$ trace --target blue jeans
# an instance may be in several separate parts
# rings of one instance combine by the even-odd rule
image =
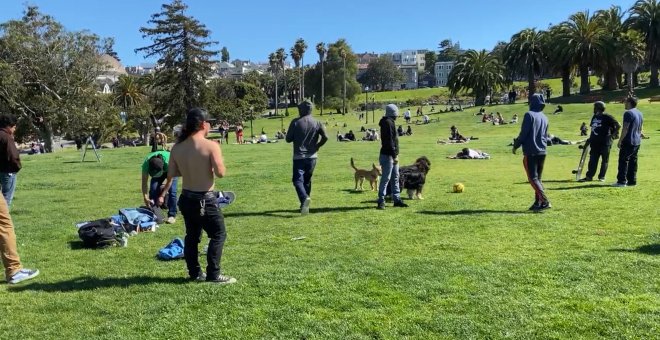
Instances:
[[[311,159],[307,159],[293,160],[293,172],[292,181],[300,202],[302,205],[306,198],[311,195],[311,180],[316,163],[316,157]]]
[[[177,199],[176,195],[177,191],[177,185],[178,177],[175,177],[171,186],[168,193],[167,197],[168,217],[175,217],[177,212]],[[155,202],[160,194],[160,188],[165,181],[166,176],[158,178],[151,178],[149,194],[149,198]]]
[[[13,198],[15,190],[17,173],[0,173],[0,183],[2,190],[2,194],[4,197],[7,204],[8,208],[11,208],[11,205]]]
[[[387,185],[390,183],[393,202],[400,202],[401,200],[400,196],[399,177],[399,167],[398,163],[394,164],[394,158],[388,155],[380,154],[379,160],[382,170],[382,174],[381,179],[379,184],[378,199],[378,203],[383,203],[385,199]]]

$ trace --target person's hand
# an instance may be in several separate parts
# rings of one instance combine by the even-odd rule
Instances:
[[[512,153],[515,154],[516,154],[517,148],[515,147],[512,148]]]
[[[145,195],[143,198],[144,205],[148,207],[150,207],[152,205],[152,201],[150,200],[148,196]]]
[[[394,164],[398,164],[398,160],[399,162],[398,157],[399,156],[396,156],[393,161]]]
[[[160,196],[157,198],[156,205],[159,207],[163,205],[164,203],[164,197],[162,196]]]

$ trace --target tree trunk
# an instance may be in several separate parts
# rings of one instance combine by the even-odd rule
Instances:
[[[659,83],[658,76],[658,66],[653,63],[651,63],[650,68],[651,72],[650,83],[650,87],[658,87]]]
[[[618,88],[617,83],[617,72],[613,69],[608,69],[606,73],[605,74],[605,82],[603,88],[603,90],[608,91],[612,91],[617,89]]]
[[[534,73],[532,69],[531,68],[528,72],[528,100],[531,99],[531,98],[536,91],[535,90],[535,80]]]
[[[476,96],[475,97],[475,106],[484,106],[485,104],[485,95],[481,94]]]
[[[44,148],[46,153],[49,153],[53,151],[53,133],[52,128],[50,124],[46,122],[40,127],[39,132],[41,140],[44,142]]]
[[[633,75],[632,80],[633,78],[633,86],[635,86],[635,87],[639,85],[639,72],[634,72]]]
[[[623,73],[621,73],[620,69],[617,73],[617,80],[619,88],[624,88],[625,85],[627,85],[627,81],[624,81],[624,78],[628,79],[627,78],[627,77],[628,76],[624,77],[626,75]]]
[[[589,76],[589,72],[588,65],[580,65],[579,69],[580,73],[581,82],[580,91],[579,93],[583,95],[585,94],[589,94],[590,92]]]
[[[305,84],[304,82],[305,76],[304,62],[304,58],[302,55],[301,57],[302,74],[301,79],[301,96],[302,100],[305,100]]]
[[[571,82],[570,75],[571,77],[570,66],[565,64],[562,68],[561,72],[562,82],[562,96],[565,97],[570,97],[571,93]]]

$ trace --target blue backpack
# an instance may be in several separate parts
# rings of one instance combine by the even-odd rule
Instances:
[[[184,257],[184,242],[180,238],[176,238],[167,245],[158,251],[157,258],[161,260],[170,260],[179,259]]]

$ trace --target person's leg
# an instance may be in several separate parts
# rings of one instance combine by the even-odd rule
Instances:
[[[154,203],[155,204],[159,195],[160,195],[160,188],[162,184],[164,179],[162,178],[153,178],[153,176],[150,180],[149,195],[149,199],[153,201]]]
[[[0,198],[0,252],[5,272],[6,279],[8,280],[16,273],[22,269],[20,258],[17,251],[16,237],[8,206],[4,198]]]
[[[168,198],[167,202],[168,206],[168,217],[176,217],[177,211],[177,187],[178,177],[174,177],[173,180],[172,184],[168,192]]]
[[[589,154],[588,170],[587,170],[585,178],[589,180],[593,179],[597,169],[599,159],[601,152],[601,146],[596,144],[592,144],[591,147]]]
[[[626,184],[628,175],[629,164],[629,160],[632,153],[632,146],[623,145],[620,147],[619,154],[618,166],[617,183],[620,184]]]
[[[390,178],[390,183],[392,195],[392,201],[395,203],[401,203],[400,190],[399,166],[399,164],[397,163],[393,163]]]
[[[209,239],[209,242],[207,254],[207,266],[206,268],[207,280],[211,281],[216,280],[221,273],[221,261],[224,244],[227,235],[223,215],[215,200],[207,199],[203,227],[207,234]]]
[[[535,205],[540,205],[548,201],[545,195],[544,190],[540,177],[542,173],[545,156],[529,156],[525,155],[523,159],[523,163],[528,177],[528,181],[534,190],[535,194]]]
[[[202,273],[198,258],[198,245],[201,241],[202,221],[200,221],[200,201],[195,199],[188,198],[182,195],[179,199],[179,207],[184,219],[186,233],[184,241],[184,256],[190,278],[195,279],[199,277]]]
[[[601,161],[601,165],[598,177],[600,181],[604,180],[608,169],[609,162],[609,158],[611,147],[611,145],[606,145],[601,148],[600,153]]]
[[[11,208],[11,204],[13,200],[15,189],[16,183],[17,173],[0,173],[0,184],[2,188],[2,194],[4,197],[8,208]]]
[[[387,186],[388,186],[393,168],[393,160],[391,156],[381,154],[379,157],[379,162],[381,166],[381,178],[379,186],[378,197],[378,204],[384,203],[385,199],[386,191]]]
[[[306,159],[305,162],[305,173],[303,177],[304,182],[304,186],[307,196],[309,197],[311,196],[312,186],[312,178],[316,163],[317,159]]]
[[[626,177],[628,186],[629,185],[637,185],[636,176],[638,165],[637,160],[638,162],[638,156],[639,146],[634,146],[630,155],[628,166],[627,176]]]
[[[297,194],[301,205],[302,205],[305,200],[308,196],[304,185],[305,167],[305,160],[293,160],[293,172],[292,181]]]

